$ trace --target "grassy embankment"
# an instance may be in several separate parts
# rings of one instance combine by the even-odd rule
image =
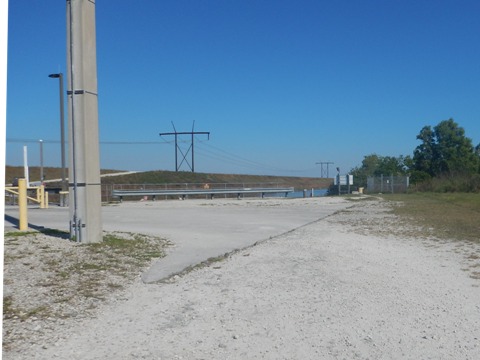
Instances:
[[[195,173],[183,171],[179,172],[160,170],[155,171],[151,171],[111,177],[101,177],[102,184],[167,184],[189,183],[202,184],[206,183],[215,184],[249,184],[252,186],[255,184],[277,184],[281,186],[291,186],[298,190],[316,188],[328,188],[334,179],[307,177],[294,177],[258,175],[221,174],[211,173]],[[23,177],[23,167],[13,166],[6,166],[5,183],[11,183],[14,177]],[[58,179],[61,177],[61,168],[44,168],[45,180]],[[38,181],[40,177],[40,171],[38,167],[31,167],[29,170],[29,176],[31,181]],[[122,171],[102,169],[100,174],[116,173]],[[52,187],[60,184],[51,184]]]
[[[406,219],[413,224],[420,226],[426,229],[433,229],[436,237],[443,239],[448,239],[465,240],[480,243],[480,194],[476,193],[413,193],[409,194],[387,195],[381,195],[386,200],[397,202],[402,205],[394,206],[394,213]]]

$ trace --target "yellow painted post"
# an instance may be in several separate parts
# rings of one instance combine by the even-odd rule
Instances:
[[[39,188],[39,198],[40,208],[43,209],[45,208],[45,196],[44,185],[41,185]]]
[[[24,231],[28,230],[27,206],[28,205],[27,200],[27,186],[26,179],[19,179],[18,182],[18,192],[19,214],[19,229],[20,231]]]
[[[44,192],[44,198],[45,204],[45,208],[48,209],[49,205],[49,194],[48,192]]]

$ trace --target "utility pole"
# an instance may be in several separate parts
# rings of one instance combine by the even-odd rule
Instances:
[[[210,132],[195,132],[194,129],[195,122],[194,120],[191,132],[177,132],[175,126],[172,121],[172,125],[175,132],[163,133],[158,134],[161,136],[165,136],[174,135],[175,137],[175,171],[178,172],[184,161],[190,168],[191,172],[195,172],[194,167],[194,135],[198,135],[200,134],[207,135],[209,140]],[[191,135],[191,141],[190,146],[185,153],[181,149],[178,144],[178,135]],[[178,161],[178,152],[180,152],[183,157],[179,165]],[[187,159],[187,158],[188,153],[191,152],[191,166]]]
[[[332,162],[318,162],[315,164],[320,164],[321,166],[321,178],[329,178],[329,164],[335,164]],[[326,165],[326,173],[324,170],[324,165]]]
[[[95,20],[95,2],[88,0],[67,0],[67,85],[69,124],[69,187],[70,237],[75,238],[77,242],[88,243],[97,243],[102,241],[101,198],[100,168],[99,161],[98,110]]]

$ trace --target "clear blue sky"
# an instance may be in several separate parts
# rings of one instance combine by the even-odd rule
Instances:
[[[211,131],[210,141],[203,135],[195,139],[195,171],[202,172],[265,174],[300,176],[320,176],[319,161],[330,161],[344,173],[361,163],[364,156],[374,153],[384,156],[411,155],[418,144],[416,137],[422,127],[453,117],[477,146],[480,140],[480,1],[404,0],[346,0],[340,1],[274,0],[168,0],[96,0],[96,7],[100,150],[101,167],[128,170],[175,170],[173,137],[160,138],[159,132],[173,132],[172,121],[178,131],[190,131],[195,120],[195,131]],[[29,165],[40,165],[38,139],[44,139],[44,166],[60,166],[58,80],[48,78],[49,73],[66,72],[66,35],[65,0],[30,0],[9,2],[6,165],[23,165],[23,145],[28,145]],[[189,138],[180,138],[183,150],[189,147]]]

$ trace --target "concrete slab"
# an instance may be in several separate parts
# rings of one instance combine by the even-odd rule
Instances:
[[[158,236],[169,239],[174,245],[168,252],[166,257],[155,262],[151,268],[142,275],[143,281],[147,283],[156,282],[180,272],[188,267],[202,262],[212,257],[216,257],[232,251],[250,246],[259,241],[265,240],[326,217],[339,210],[349,207],[351,203],[341,198],[325,197],[297,199],[273,198],[196,200],[171,200],[135,202],[127,202],[117,205],[102,206],[103,230],[131,232]],[[28,214],[29,225],[33,228],[43,227],[68,231],[68,208],[52,207],[48,209],[30,208]],[[18,207],[5,206],[5,231],[13,230],[15,221],[18,217]]]

